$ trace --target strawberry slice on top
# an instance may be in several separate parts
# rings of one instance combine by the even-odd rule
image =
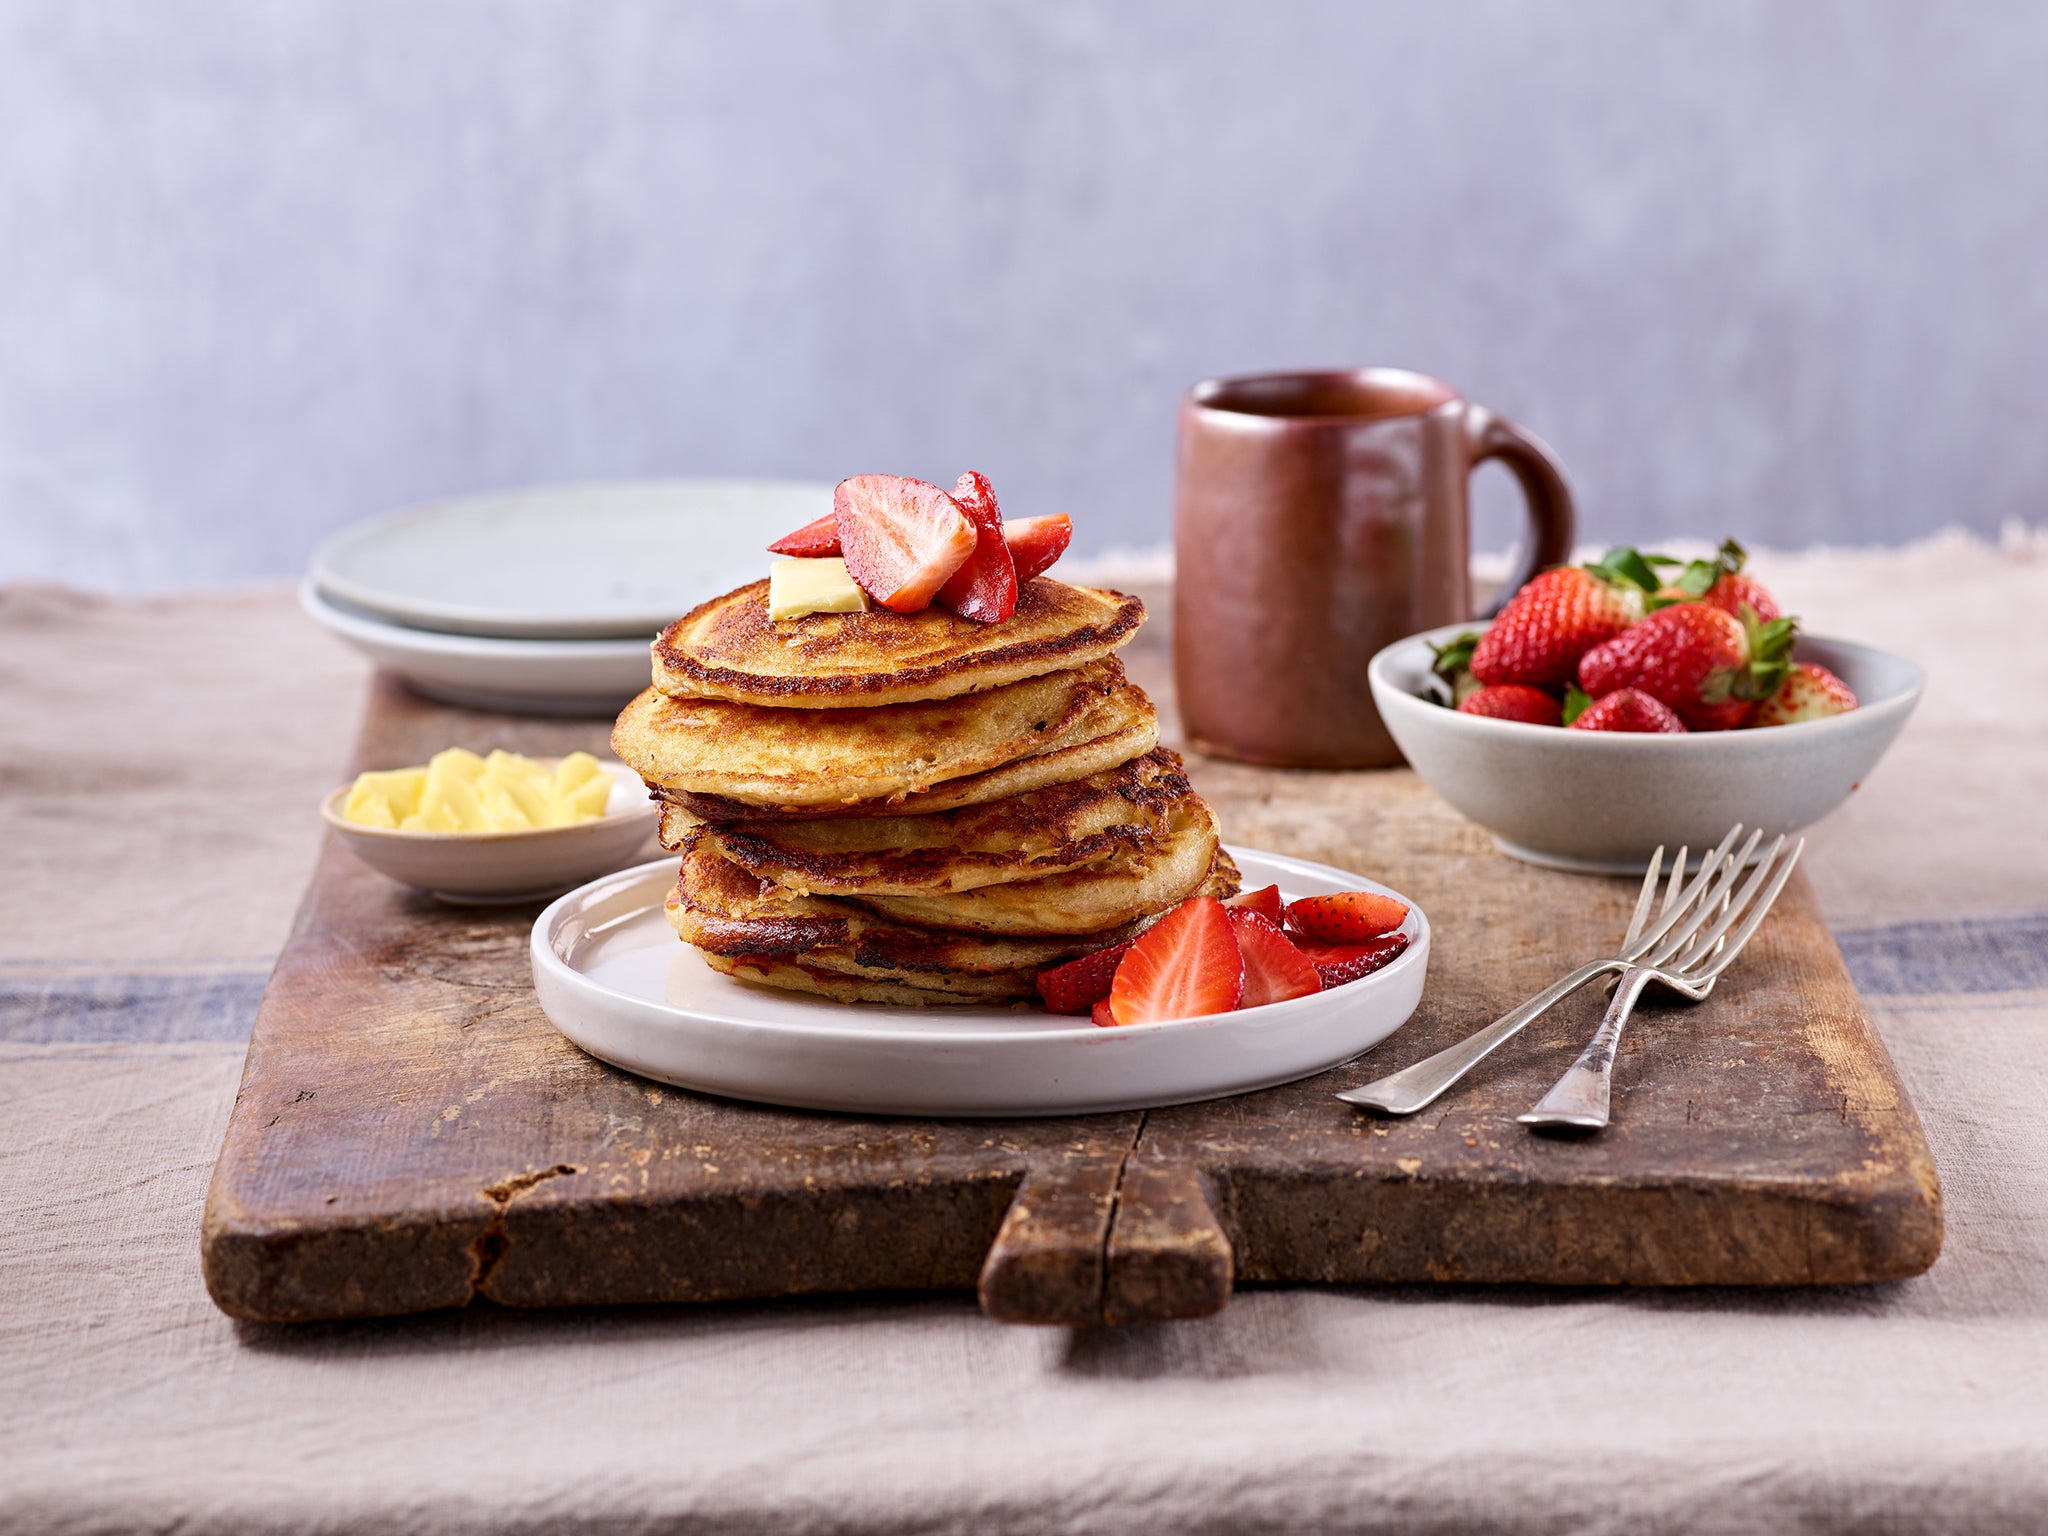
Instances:
[[[1069,514],[1059,513],[1014,520],[1003,525],[1003,534],[1014,562],[1017,582],[1021,585],[1050,568],[1067,549],[1072,537],[1072,522]]]
[[[841,553],[836,512],[830,512],[769,544],[767,548],[769,552],[797,558],[825,558],[838,557]]]
[[[1181,903],[1135,940],[1117,968],[1106,1010],[1118,1025],[1181,1019],[1232,1011],[1239,1006],[1245,986],[1245,966],[1234,929],[1220,901],[1213,897],[1193,897]]]
[[[834,495],[835,520],[842,553],[852,579],[879,604],[900,614],[927,608],[935,594],[976,550],[977,529],[953,498],[935,485],[913,479],[883,475],[860,475],[839,482]]]
[[[1257,889],[1244,892],[1225,900],[1225,908],[1236,909],[1243,908],[1258,912],[1278,926],[1284,921],[1284,903],[1278,884],[1270,884]]]
[[[959,477],[951,496],[976,529],[976,543],[973,551],[937,592],[937,602],[962,616],[986,624],[999,623],[1014,616],[1019,580],[992,485],[984,475],[970,471]]]

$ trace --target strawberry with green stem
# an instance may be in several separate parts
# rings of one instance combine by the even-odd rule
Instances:
[[[1644,615],[1647,598],[1662,585],[1655,571],[1636,551],[1619,545],[1592,565],[1556,567],[1538,574],[1514,594],[1476,644],[1470,656],[1471,675],[1482,685],[1518,684],[1548,691],[1560,691],[1573,680],[1581,656],[1623,632]]]
[[[1762,622],[1751,609],[1741,619],[1701,602],[1683,601],[1654,611],[1620,634],[1585,653],[1578,666],[1578,685],[1596,700],[1625,688],[1636,688],[1670,709],[1689,730],[1721,730],[1740,726],[1789,673],[1797,623],[1789,618]]]

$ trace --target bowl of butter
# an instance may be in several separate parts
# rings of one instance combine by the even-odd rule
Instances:
[[[338,839],[369,866],[400,883],[456,904],[503,904],[551,897],[589,879],[656,855],[656,811],[637,774],[579,751],[562,758],[531,758],[499,749],[483,755],[454,746],[421,765],[363,773],[325,798],[321,814]]]

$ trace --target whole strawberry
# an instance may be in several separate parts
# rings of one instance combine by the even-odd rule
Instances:
[[[1799,663],[1794,665],[1780,687],[1759,706],[1750,724],[1759,727],[1791,724],[1827,718],[1854,710],[1859,706],[1855,694],[1840,678],[1817,664]]]
[[[1686,727],[1672,711],[1653,697],[1637,689],[1625,688],[1607,695],[1596,702],[1587,702],[1581,694],[1576,699],[1585,705],[1570,722],[1568,729],[1587,731],[1626,733],[1686,733]]]
[[[1739,542],[1729,538],[1722,543],[1714,559],[1691,561],[1657,596],[1667,601],[1699,600],[1741,619],[1744,604],[1751,608],[1762,623],[1781,618],[1781,610],[1769,591],[1745,570],[1747,552]]]
[[[1657,585],[1637,556],[1631,572],[1609,564],[1557,567],[1539,574],[1515,593],[1480,639],[1471,656],[1470,673],[1483,685],[1519,684],[1540,689],[1560,690],[1572,680],[1581,656],[1623,631],[1643,615],[1645,594]]]
[[[1765,624],[1738,618],[1703,603],[1686,601],[1656,610],[1616,637],[1587,652],[1579,664],[1579,685],[1596,699],[1625,688],[1637,688],[1671,709],[1689,730],[1725,730],[1741,725],[1786,676],[1794,634],[1793,621],[1781,619]]]
[[[1518,684],[1483,686],[1466,696],[1457,706],[1458,712],[1542,726],[1558,726],[1562,724],[1562,706],[1557,698],[1536,688]]]

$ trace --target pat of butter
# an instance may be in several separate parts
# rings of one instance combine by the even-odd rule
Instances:
[[[462,833],[518,831],[575,824],[604,816],[614,780],[589,753],[571,753],[553,769],[518,754],[497,750],[485,758],[459,747],[439,752],[426,766],[360,774],[342,806],[345,819],[364,825],[402,830]]]
[[[866,594],[848,574],[843,557],[807,559],[803,558],[780,559],[771,565],[768,601],[771,622],[815,613],[865,612],[869,606]]]

